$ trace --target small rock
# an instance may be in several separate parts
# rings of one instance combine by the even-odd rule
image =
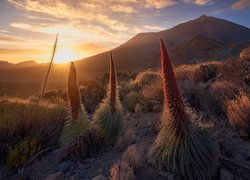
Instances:
[[[233,180],[233,175],[228,171],[224,169],[221,169],[220,172],[220,180]]]
[[[61,172],[56,172],[58,173],[51,174],[47,176],[44,178],[42,179],[45,180],[64,180],[64,174]]]
[[[28,178],[23,174],[18,173],[14,175],[9,179],[12,180],[24,180]]]
[[[64,173],[68,171],[72,170],[76,168],[76,164],[74,162],[70,161],[66,161],[66,162],[61,163],[57,169],[56,170],[60,172],[64,172]]]
[[[249,139],[248,138],[248,134],[245,130],[241,129],[240,129],[239,133],[241,138],[245,140]]]
[[[174,180],[174,174],[172,174],[168,176],[168,180]]]
[[[107,178],[101,175],[99,175],[93,178],[91,179],[94,180],[107,180]]]
[[[169,175],[170,174],[166,171],[160,171],[159,174],[160,175],[163,177],[168,177]]]

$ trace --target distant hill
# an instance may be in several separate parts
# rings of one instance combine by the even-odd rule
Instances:
[[[114,57],[117,68],[120,71],[132,71],[152,67],[159,67],[159,39],[162,38],[167,44],[167,46],[170,51],[170,56],[173,57],[173,63],[176,65],[192,63],[199,61],[199,55],[201,55],[202,59],[206,58],[206,53],[212,49],[221,48],[221,46],[226,46],[232,43],[241,43],[239,42],[250,40],[250,29],[226,20],[213,17],[203,16],[202,16],[197,19],[182,23],[170,29],[155,33],[140,33],[120,46],[113,50]],[[101,74],[104,72],[108,71],[109,52],[106,52],[78,61],[77,64],[84,73],[91,74]]]
[[[34,61],[24,61],[26,62],[22,62],[15,65],[15,66],[20,67],[28,67],[37,65],[38,64]]]
[[[39,65],[34,61],[25,61],[20,63],[14,64],[15,63],[10,63],[7,61],[0,61],[0,68],[9,68],[20,67],[18,68],[23,67],[27,67]]]
[[[234,23],[219,18],[204,16],[198,18],[178,25],[170,29],[154,33],[141,33],[135,36],[123,44],[113,50],[113,55],[118,72],[127,72],[138,71],[149,68],[159,68],[160,64],[159,57],[160,53],[159,48],[159,40],[161,37],[165,41],[174,65],[197,63],[212,60],[222,60],[229,57],[238,57],[241,51],[245,48],[250,46],[250,29]],[[14,80],[17,81],[34,81],[39,82],[43,81],[48,65],[49,64],[36,64],[33,60],[15,65],[0,60],[0,81]],[[109,52],[105,52],[100,54],[77,61],[75,63],[78,70],[78,76],[80,80],[87,79],[92,79],[98,76],[103,76],[104,73],[108,72],[109,64]],[[58,80],[66,82],[67,77],[67,73],[61,70],[63,66],[54,64],[50,77],[50,81],[54,81]]]
[[[7,62],[9,61],[0,61],[0,68],[7,68],[13,66],[15,65],[12,63]]]

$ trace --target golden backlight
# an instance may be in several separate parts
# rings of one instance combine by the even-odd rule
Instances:
[[[70,48],[66,48],[58,47],[57,51],[56,52],[54,62],[57,63],[64,63],[77,60],[84,58],[84,53],[82,52],[80,52]]]

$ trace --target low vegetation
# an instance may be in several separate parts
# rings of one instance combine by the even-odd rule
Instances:
[[[29,97],[25,93],[26,100],[5,97],[0,99],[0,164],[4,164],[7,168],[16,170],[42,151],[51,148],[60,148],[52,153],[48,153],[40,159],[51,157],[57,166],[53,165],[52,170],[56,170],[61,164],[73,163],[82,170],[87,171],[90,163],[94,168],[97,163],[108,164],[104,169],[104,174],[109,168],[110,179],[119,180],[143,179],[153,177],[160,180],[161,176],[170,178],[171,172],[176,177],[182,179],[201,179],[218,178],[219,173],[215,174],[217,167],[229,168],[218,161],[218,149],[215,140],[219,145],[221,154],[229,158],[239,158],[244,159],[247,151],[241,154],[237,153],[233,154],[238,145],[242,150],[250,136],[250,98],[249,63],[243,58],[233,58],[220,62],[208,62],[197,64],[177,66],[174,71],[162,41],[161,47],[162,59],[162,74],[157,70],[148,69],[141,72],[129,74],[121,73],[116,73],[112,54],[110,61],[110,73],[106,73],[103,78],[94,81],[84,82],[78,81],[76,69],[72,62],[69,71],[67,90],[63,87],[50,89],[45,92],[43,98],[43,104],[39,103],[40,96],[34,93],[39,91],[31,89],[33,95]],[[39,160],[33,164],[45,163]],[[240,173],[236,167],[237,172],[231,171],[235,174]],[[33,89],[39,89],[37,84]],[[0,89],[4,93],[8,90]],[[53,156],[58,153],[59,158]],[[243,162],[247,165],[247,159]],[[229,146],[226,141],[230,141]]]
[[[239,130],[241,134],[245,132],[249,137],[250,133],[250,97],[246,94],[242,92],[240,92],[240,94],[235,98],[237,99],[229,100],[226,104],[227,115],[230,123],[230,124],[238,130]]]

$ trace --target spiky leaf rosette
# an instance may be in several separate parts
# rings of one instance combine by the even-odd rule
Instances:
[[[161,39],[161,51],[162,73],[164,89],[165,104],[164,106],[162,127],[149,153],[150,159],[152,163],[171,170],[182,179],[209,179],[214,174],[218,160],[218,156],[217,149],[215,145],[206,133],[196,128],[190,120],[187,114],[186,114],[184,105],[176,80],[171,62],[163,41]]]
[[[106,96],[95,112],[93,118],[95,123],[99,126],[100,130],[99,130],[102,137],[108,142],[114,142],[119,134],[122,128],[122,121],[123,117],[122,108],[119,97],[118,98],[117,88],[117,84],[115,68],[114,62],[112,57],[112,53],[111,52],[110,59],[110,71],[109,88]]]
[[[76,69],[73,62],[71,62],[69,74],[68,79],[68,98],[70,106],[70,111],[68,119],[65,124],[60,140],[60,144],[63,145],[68,143],[72,140],[77,137],[87,129],[90,125],[87,114],[85,109],[81,103],[80,95],[77,80],[77,76]]]
[[[96,128],[90,128],[88,129],[78,137],[73,140],[65,145],[62,150],[60,160],[72,159],[76,158],[77,160],[80,156],[81,159],[83,159],[91,155],[91,154],[96,152],[101,148],[102,144],[102,140],[98,131]]]

